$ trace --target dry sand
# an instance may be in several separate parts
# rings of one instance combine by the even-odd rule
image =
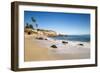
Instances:
[[[85,59],[90,58],[90,45],[91,44],[87,43],[84,42],[84,44],[83,42],[84,46],[80,46],[76,44],[80,43],[82,42],[74,42],[68,41],[68,44],[65,45],[57,41],[53,40],[41,40],[35,39],[33,35],[25,35],[25,51],[24,56],[25,56],[24,60],[27,61],[35,61],[50,60],[60,60],[75,59]],[[50,46],[54,44],[57,45],[58,48],[51,48]]]

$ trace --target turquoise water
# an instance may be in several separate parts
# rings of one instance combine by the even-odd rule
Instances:
[[[62,35],[64,36],[59,35],[61,36],[51,37],[52,38],[56,40],[64,40],[77,41],[86,42],[90,42],[90,35]]]

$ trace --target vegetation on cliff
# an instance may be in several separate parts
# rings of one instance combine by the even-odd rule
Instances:
[[[38,34],[48,36],[57,36],[57,33],[56,32],[52,30],[40,29],[39,30],[38,25],[34,17],[31,17],[31,19],[33,23],[34,24],[26,23],[26,25],[24,29],[25,33],[30,34],[28,35],[34,34]],[[34,25],[34,26],[33,27],[33,25]]]

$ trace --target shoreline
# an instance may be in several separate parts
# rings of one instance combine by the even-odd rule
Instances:
[[[61,60],[76,59],[85,59],[90,58],[90,43],[86,42],[73,41],[61,40],[56,40],[46,37],[46,40],[42,39],[43,40],[37,39],[36,40],[35,36],[29,35],[25,35],[25,55],[24,53],[25,57],[25,61],[37,61],[52,60]],[[62,41],[66,41],[68,42],[67,44],[63,44]],[[57,46],[57,48],[53,48],[50,46],[55,45]],[[80,43],[84,45],[79,45]]]

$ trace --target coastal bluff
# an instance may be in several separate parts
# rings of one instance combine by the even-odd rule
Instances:
[[[40,29],[36,29],[26,28],[24,30],[25,33],[30,35],[31,34],[43,35],[48,36],[57,36],[57,33],[55,31],[51,30]]]

